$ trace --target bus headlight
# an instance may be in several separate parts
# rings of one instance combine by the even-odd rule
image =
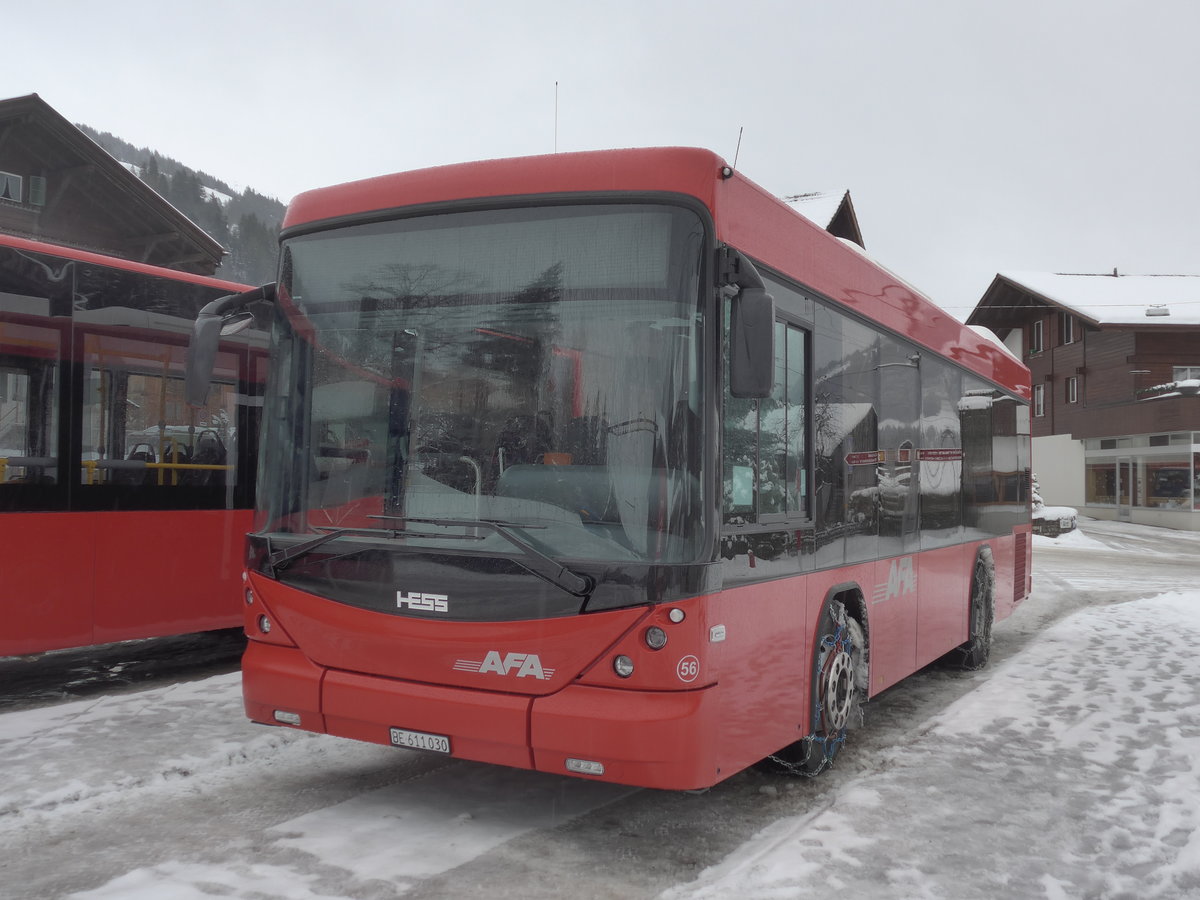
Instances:
[[[655,626],[651,626],[645,630],[644,638],[647,646],[653,650],[661,650],[667,643],[667,633],[661,627]]]
[[[628,678],[634,673],[634,664],[632,659],[625,655],[617,655],[613,661],[613,668],[615,673],[622,678]]]

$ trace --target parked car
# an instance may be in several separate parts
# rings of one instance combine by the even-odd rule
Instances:
[[[1034,509],[1032,516],[1034,533],[1049,537],[1055,537],[1073,530],[1077,527],[1077,510],[1070,507],[1054,507],[1042,506]]]

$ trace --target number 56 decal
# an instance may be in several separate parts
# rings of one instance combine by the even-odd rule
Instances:
[[[680,680],[685,683],[693,682],[698,677],[699,671],[699,661],[697,657],[693,655],[687,655],[680,659],[677,665],[677,675]]]

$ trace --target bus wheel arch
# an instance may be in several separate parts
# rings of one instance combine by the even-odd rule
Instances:
[[[869,645],[865,603],[862,592],[857,586],[833,588],[824,603],[814,631],[810,669],[807,735],[767,758],[768,768],[774,771],[810,777],[818,775],[832,765],[846,739],[847,732],[862,723],[862,703],[866,700],[869,683]]]
[[[968,639],[944,657],[951,665],[964,670],[977,670],[986,666],[989,660],[992,643],[992,635],[995,618],[995,592],[996,578],[993,552],[990,546],[984,545],[978,549],[972,569],[968,597]]]

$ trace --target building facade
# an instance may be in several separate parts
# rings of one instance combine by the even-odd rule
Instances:
[[[1113,274],[1081,275],[1038,273],[998,273],[967,322],[990,328],[1030,367],[1033,390],[1033,464],[1046,504],[1074,506],[1087,516],[1200,531],[1200,276],[1146,276]]]
[[[61,245],[200,275],[213,275],[226,252],[221,245],[35,94],[0,101],[0,232],[37,241]]]

